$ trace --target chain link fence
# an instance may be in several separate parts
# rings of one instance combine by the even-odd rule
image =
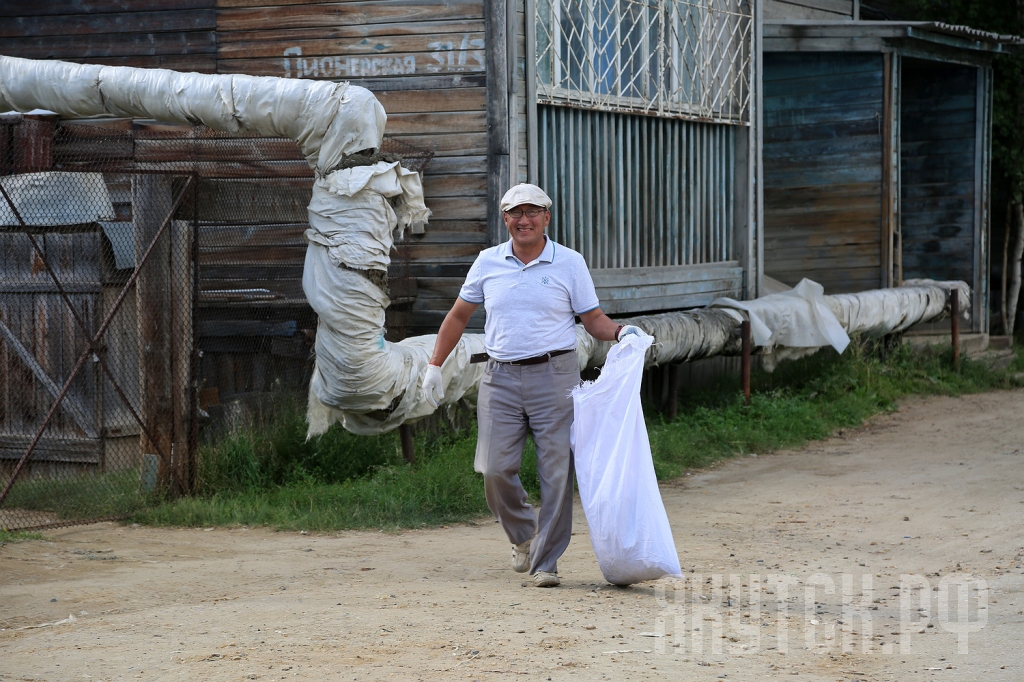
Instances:
[[[231,137],[203,128],[134,120],[60,121],[56,117],[7,115],[0,120],[0,529],[57,527],[126,516],[148,505],[195,490],[199,445],[242,423],[272,414],[277,405],[302,406],[311,372],[317,318],[304,299],[301,284],[312,173],[293,141],[279,138]],[[396,305],[389,312],[389,336],[401,339],[408,265],[397,259],[389,275]],[[432,154],[387,139],[382,150],[400,154],[406,167],[422,171]]]

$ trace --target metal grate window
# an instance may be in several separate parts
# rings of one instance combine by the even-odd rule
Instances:
[[[735,221],[735,127],[666,118],[588,111],[564,107],[540,106],[539,111],[539,140],[543,153],[539,180],[554,200],[550,234],[555,241],[581,252],[591,268],[653,267],[724,263],[733,258],[732,239]]]
[[[699,118],[718,122],[747,123],[749,119],[753,26],[751,0],[536,0],[536,47],[538,102],[569,104],[596,109]]]

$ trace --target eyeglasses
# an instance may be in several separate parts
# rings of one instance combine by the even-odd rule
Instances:
[[[544,213],[547,209],[540,208],[542,209],[530,209],[525,211],[519,210],[507,211],[504,213],[515,220],[519,220],[525,215],[529,218],[534,218]]]

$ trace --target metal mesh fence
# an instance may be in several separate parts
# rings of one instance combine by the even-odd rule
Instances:
[[[52,117],[0,116],[0,461],[0,527],[10,529],[53,527],[124,516],[167,497],[190,493],[196,484],[198,444],[229,423],[279,402],[301,406],[308,385],[316,320],[300,288],[313,174],[291,139],[231,137],[203,128],[127,120],[59,121]],[[405,166],[421,171],[431,155],[387,139],[383,150],[403,154]],[[402,288],[403,262],[396,262],[391,280],[398,294]]]

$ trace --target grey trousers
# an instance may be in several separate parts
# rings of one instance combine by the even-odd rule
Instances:
[[[490,509],[501,524],[510,542],[520,544],[535,536],[531,546],[531,574],[539,571],[556,572],[558,559],[567,547],[571,537],[574,470],[570,441],[570,429],[573,419],[572,388],[581,382],[576,352],[553,357],[547,363],[520,366],[489,360],[480,388],[478,407],[478,435],[476,467],[484,476],[486,500]],[[532,432],[537,451],[537,463],[542,503],[538,519],[519,478],[522,454],[528,430]]]

